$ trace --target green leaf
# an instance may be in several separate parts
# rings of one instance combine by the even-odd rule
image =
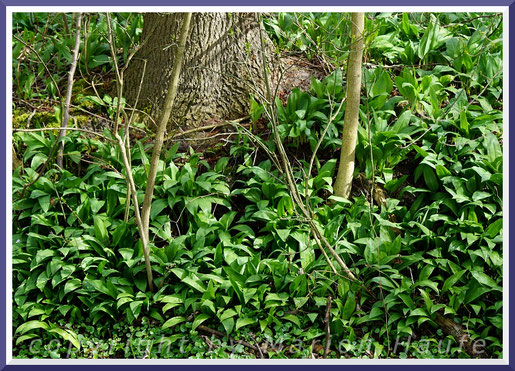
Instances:
[[[296,316],[292,314],[288,314],[283,316],[283,319],[287,320],[295,324],[300,328],[301,326],[300,322],[297,316]]]
[[[45,213],[49,210],[50,204],[50,197],[51,196],[48,195],[38,198],[38,202],[41,208]]]
[[[439,27],[438,22],[435,17],[435,16],[431,14],[431,20],[425,32],[420,41],[418,51],[418,55],[420,59],[424,59],[424,58],[430,51],[434,49],[437,44],[438,40]]]
[[[102,280],[91,280],[85,279],[84,282],[84,286],[87,290],[92,291],[96,290],[107,295],[112,297],[116,299],[116,294],[110,290]]]
[[[118,246],[122,240],[122,239],[125,235],[125,234],[128,229],[128,223],[126,223],[122,221],[116,228],[113,233],[113,241],[112,241],[114,246]],[[134,251],[131,248],[130,251]],[[128,260],[130,259],[126,259],[124,260]]]
[[[302,306],[306,304],[309,298],[308,296],[304,297],[295,297],[293,298],[295,306],[298,309],[302,307]]]
[[[425,309],[423,308],[416,308],[416,309],[411,311],[410,316],[427,316],[427,313]]]
[[[461,111],[460,114],[460,128],[464,133],[464,134],[468,136],[469,132],[469,125],[465,111]]]
[[[489,236],[491,238],[493,238],[499,234],[503,227],[503,219],[501,218],[497,220],[489,225],[485,231],[485,234]]]
[[[234,309],[231,308],[227,309],[219,316],[220,321],[223,321],[229,318],[233,317],[238,314],[237,313]]]
[[[132,313],[135,318],[139,318],[138,317],[141,311],[141,307],[142,307],[144,301],[143,300],[140,300],[136,301],[132,301],[129,306]]]
[[[434,192],[438,190],[439,188],[439,183],[432,168],[428,166],[424,166],[423,170],[423,174],[425,182],[429,189]]]
[[[454,274],[445,280],[445,281],[442,288],[442,294],[446,292],[451,287],[455,285],[463,275],[466,271],[467,270],[462,270]]]
[[[306,271],[309,266],[315,261],[315,253],[313,248],[311,244],[310,237],[308,233],[299,231],[294,231],[291,235],[294,239],[298,241],[299,247],[299,251],[301,262],[301,267]]]
[[[436,169],[435,167],[436,173],[439,179],[442,179],[443,177],[452,175],[450,171],[445,167],[442,165],[436,165]]]
[[[107,229],[102,218],[96,215],[94,217],[94,228],[95,236],[98,240],[102,242],[106,242],[108,239],[108,234]]]
[[[472,276],[481,284],[485,286],[488,286],[492,288],[496,288],[498,286],[496,282],[490,277],[484,273],[483,272],[475,271],[471,271]]]
[[[233,318],[228,318],[222,321],[221,321],[228,335],[229,334],[232,332],[232,331],[234,327],[235,322]]]
[[[33,321],[26,322],[21,325],[16,329],[15,333],[21,332],[19,334],[23,334],[30,330],[41,328],[47,330],[49,326],[47,323],[37,320],[31,320]]]
[[[80,342],[78,338],[77,334],[70,330],[66,329],[57,328],[53,328],[48,330],[49,333],[55,333],[61,336],[63,339],[68,341],[73,345],[79,350],[80,350]]]
[[[276,231],[280,239],[285,243],[288,238],[288,237],[290,234],[291,230],[289,229],[277,229]]]
[[[157,215],[164,209],[168,206],[168,200],[166,199],[158,199],[153,202],[152,202],[150,214],[150,220],[154,220]]]
[[[236,326],[235,329],[237,330],[242,327],[252,324],[256,323],[256,320],[252,318],[238,318],[236,322]]]
[[[16,345],[17,345],[22,342],[26,340],[33,339],[33,338],[37,338],[39,336],[36,334],[26,334],[28,335],[23,335],[19,337],[18,338],[16,341]]]
[[[414,286],[415,287],[421,286],[425,287],[429,287],[433,289],[438,295],[439,293],[438,287],[437,283],[430,280],[420,280],[422,281],[417,281]]]
[[[182,316],[177,316],[167,320],[162,326],[162,328],[167,328],[172,327],[178,324],[186,321],[186,319]]]
[[[345,320],[349,320],[354,312],[356,304],[355,301],[355,297],[353,293],[349,292],[344,306],[342,312],[342,318]]]
[[[82,286],[82,282],[78,279],[74,278],[75,279],[68,280],[65,285],[64,288],[64,294],[66,294],[77,289]]]
[[[483,143],[484,145],[487,150],[487,160],[491,162],[494,162],[498,157],[502,157],[502,150],[500,146],[499,142],[496,136],[490,132],[485,133],[485,138]]]
[[[36,262],[36,264],[39,264],[48,258],[53,256],[55,255],[55,251],[54,250],[46,249],[44,250],[39,250],[36,254],[35,258]]]
[[[199,314],[195,319],[192,325],[192,330],[194,330],[202,323],[206,320],[210,318],[211,316],[207,314]]]
[[[186,277],[181,280],[188,285],[201,293],[203,293],[206,291],[206,287],[203,284],[201,280],[196,277],[194,278]]]

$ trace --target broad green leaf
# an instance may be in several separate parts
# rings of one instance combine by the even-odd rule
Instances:
[[[292,314],[288,314],[281,317],[285,320],[287,320],[293,323],[299,327],[300,329],[301,325],[298,317]]]
[[[100,216],[94,215],[94,230],[96,239],[101,242],[106,242],[108,238],[108,234],[107,229],[103,220]]]
[[[17,328],[15,332],[16,333],[24,334],[28,331],[35,329],[40,328],[47,330],[49,326],[47,323],[37,320],[33,320],[24,323]]]
[[[196,277],[193,278],[187,277],[183,278],[182,281],[188,285],[201,293],[204,293],[206,290],[206,288],[203,284],[201,280]]]
[[[472,276],[481,284],[489,287],[494,288],[498,286],[496,282],[490,277],[484,273],[483,272],[475,271],[471,271]]]
[[[162,328],[167,328],[172,327],[178,324],[186,321],[186,319],[182,316],[177,316],[167,320],[162,326]]]
[[[223,321],[236,315],[237,315],[237,313],[234,309],[230,308],[228,309],[226,309],[219,317],[220,321]]]
[[[194,330],[202,323],[211,317],[210,315],[206,314],[199,314],[195,319],[193,322],[192,326],[192,330]]]
[[[237,330],[242,327],[252,324],[256,323],[256,320],[252,318],[238,318],[236,322],[236,324],[235,329]]]
[[[499,234],[503,227],[503,219],[501,218],[497,220],[489,225],[485,231],[485,234],[489,236],[491,238],[493,238]]]
[[[353,293],[349,292],[344,306],[342,312],[342,318],[346,320],[350,319],[351,317],[354,312],[356,304],[355,302],[355,298]]]
[[[442,294],[449,290],[449,288],[450,288],[456,284],[466,271],[467,270],[462,270],[458,272],[446,279],[442,287]]]
[[[425,182],[429,189],[434,192],[438,190],[439,188],[439,183],[432,168],[428,166],[424,166],[423,170],[423,174]]]
[[[166,199],[158,199],[153,202],[152,202],[150,214],[150,219],[153,220],[157,217],[156,216],[160,214],[162,210],[166,208],[168,205],[168,200]]]
[[[78,279],[77,278],[73,278],[73,279],[67,281],[64,288],[64,293],[66,294],[77,289],[82,286],[82,282]]]
[[[277,229],[276,231],[278,235],[283,242],[287,242],[285,241],[287,240],[291,230],[289,229]]]
[[[294,239],[298,241],[299,247],[299,253],[301,261],[301,267],[306,271],[309,266],[315,261],[315,255],[313,247],[311,243],[310,237],[308,233],[299,231],[294,231],[291,235]]]
[[[226,318],[226,319],[221,321],[225,329],[227,334],[230,334],[232,331],[234,327],[235,322],[233,318]]]
[[[65,340],[69,341],[73,345],[79,350],[80,350],[80,342],[76,333],[68,329],[54,328],[48,330],[49,333],[55,333],[59,335]]]

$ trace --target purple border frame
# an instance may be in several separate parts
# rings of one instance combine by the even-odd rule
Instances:
[[[178,0],[174,1],[158,0],[147,0],[146,6],[214,6],[236,6],[249,5],[258,7],[262,6],[438,6],[509,6],[509,16],[512,20],[513,25],[510,29],[510,59],[515,62],[515,5],[512,0],[491,0],[487,3],[482,0],[424,0],[415,3],[408,0],[390,0],[386,5],[384,0],[318,0],[316,5],[308,0],[258,0],[248,4],[243,4],[241,0],[215,0],[215,4],[209,0]],[[0,102],[6,103],[6,74],[6,41],[4,35],[6,20],[6,6],[115,6],[142,5],[141,0],[76,0],[72,2],[68,0],[46,0],[43,5],[41,0],[0,0],[0,69]],[[4,259],[6,251],[5,238],[0,243],[0,319],[0,371],[9,370],[31,370],[33,365],[6,366],[6,333],[5,312],[6,286],[1,284],[6,276],[6,263]],[[288,369],[307,369],[313,366],[303,365],[238,365],[153,365],[154,368],[195,369],[225,370],[229,367],[233,368],[244,367],[249,370],[254,370],[262,367]],[[376,369],[381,366],[382,371],[392,371],[399,367],[415,367],[421,370],[428,370],[434,367],[455,371],[472,369],[476,370],[491,368],[491,365],[414,365],[407,366],[391,365],[364,365],[356,367],[363,369]],[[113,371],[129,369],[133,370],[146,368],[148,365],[48,365],[36,366],[42,370],[47,370],[72,368],[78,371],[86,370],[92,367]],[[6,162],[0,161],[0,216],[2,236],[6,234],[6,223],[10,221],[3,212],[6,206]],[[0,143],[5,143],[7,123],[4,110],[0,110]],[[515,309],[515,279],[511,276],[510,306]],[[507,354],[515,356],[515,339],[510,338],[510,346]],[[492,366],[498,369],[508,370],[515,369],[512,364],[506,365]],[[321,365],[314,366],[334,369],[343,365]],[[508,264],[515,265],[515,252],[512,252]],[[515,321],[511,320],[508,331],[513,333],[515,329]],[[515,74],[512,74],[509,81],[510,86],[514,85],[515,79]],[[514,150],[510,156],[511,164],[515,167]],[[515,106],[515,92],[509,102]],[[515,203],[515,197],[511,197],[509,208]],[[515,134],[510,134],[510,142],[515,138]]]

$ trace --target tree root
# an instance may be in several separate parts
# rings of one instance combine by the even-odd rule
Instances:
[[[484,348],[480,347],[476,350],[475,344],[471,341],[470,336],[463,327],[455,322],[451,319],[445,317],[438,313],[436,313],[435,321],[441,328],[445,334],[453,336],[456,341],[460,344],[460,348],[462,345],[471,358],[488,358],[488,354]]]

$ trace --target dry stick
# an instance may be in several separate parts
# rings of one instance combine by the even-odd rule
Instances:
[[[471,358],[488,358],[488,354],[486,353],[485,349],[476,350],[474,345],[471,339],[469,334],[465,331],[461,325],[450,319],[441,315],[440,313],[436,312],[435,315],[435,321],[441,328],[445,334],[453,336],[456,341],[460,344],[460,348],[462,345]]]
[[[135,212],[135,216],[143,247],[145,258],[145,266],[147,275],[147,279],[151,292],[153,289],[153,277],[150,263],[148,241],[147,235],[144,231],[144,227],[142,221],[140,213],[135,184],[132,174],[131,165],[129,162],[125,147],[119,133],[115,132],[114,135],[119,145],[127,175],[126,176],[127,182],[131,188],[131,192],[134,205]]]
[[[324,317],[326,335],[325,339],[324,358],[327,358],[330,348],[330,312],[331,308],[332,298],[330,295],[327,299],[327,304],[325,318]]]
[[[108,28],[108,38],[109,36],[108,42],[113,60],[115,70],[117,79],[117,106],[115,116],[115,120],[114,132],[117,133],[119,128],[119,120],[121,112],[121,104],[123,93],[123,86],[124,82],[123,77],[123,70],[121,73],[116,58],[115,43],[111,26],[111,21],[110,14],[106,13],[107,22]]]
[[[228,340],[232,342],[235,342],[235,339],[229,335],[226,335],[225,333],[215,330],[203,325],[199,325],[197,329],[201,332],[208,333],[206,334],[214,335],[220,338],[223,338],[227,336]],[[246,347],[253,350],[258,352],[262,355],[263,353],[267,353],[267,349],[262,349],[258,346],[254,345],[242,340],[240,340],[236,342],[237,344],[241,344]]]
[[[65,30],[65,34],[68,35],[69,35],[70,31],[69,30],[66,14],[67,13],[62,13],[62,19]]]
[[[121,110],[121,104],[120,104],[123,92],[123,74],[120,73],[117,62],[111,25],[111,19],[109,13],[106,13],[106,15],[108,26],[108,40],[117,78],[117,82],[118,104],[115,119],[114,135],[117,141],[119,147],[126,172],[126,182],[132,196],[134,205],[136,221],[142,244],[148,283],[150,291],[153,291],[153,276],[150,261],[150,255],[148,243],[148,233],[145,233],[145,230],[140,213],[136,190],[136,186],[132,174],[131,163],[124,142],[118,133],[119,117]]]
[[[132,121],[134,114],[134,109],[131,113],[131,115],[128,119],[124,109],[123,113],[126,121],[125,130],[125,134],[124,141],[126,146],[126,150],[129,157],[129,162],[131,162],[130,155],[130,125]],[[143,60],[144,64],[142,74],[135,102],[135,106],[137,106],[139,100],[140,94],[146,71],[147,60]],[[130,206],[130,200],[131,196],[130,192],[131,192],[129,187],[127,187],[126,204],[124,219],[125,222],[128,222]]]
[[[284,173],[286,176],[288,187],[293,200],[297,204],[303,215],[307,220],[318,247],[324,254],[324,256],[333,269],[332,264],[324,250],[324,246],[328,249],[331,254],[336,260],[343,270],[348,278],[353,281],[360,282],[349,269],[346,264],[336,252],[326,239],[316,223],[312,219],[307,209],[305,208],[293,178],[293,172],[286,153],[282,144],[280,136],[277,129],[277,122],[274,110],[270,108],[270,113],[265,104],[265,111],[271,120],[272,127],[274,135],[275,142],[281,158],[284,169]],[[260,30],[261,50],[264,73],[264,79],[266,87],[268,102],[271,98],[271,91],[268,79],[268,74],[266,66],[266,58],[264,41],[261,28]],[[367,289],[370,294],[372,292]],[[267,104],[271,107],[273,105]],[[361,285],[366,289],[363,284]]]
[[[59,87],[54,78],[48,67],[42,58],[36,50],[31,46],[24,41],[24,40],[13,34],[13,38],[20,42],[34,53],[41,63],[52,81],[56,89],[57,93],[57,95],[61,98],[62,98],[61,93]]]
[[[105,136],[104,135],[97,132],[85,129],[72,127],[59,127],[51,128],[48,127],[44,128],[37,128],[31,129],[13,128],[12,131],[15,132],[33,132],[52,131],[56,130],[67,131],[77,131],[86,133],[100,137],[105,140],[107,141],[114,142],[114,140]]]
[[[281,173],[282,175],[283,171],[283,170],[278,159],[276,154],[269,149],[262,139],[255,135],[249,130],[242,125],[237,123],[234,121],[227,121],[227,123],[231,124],[237,129],[242,129],[243,132],[260,147],[264,150],[264,151],[270,158],[274,164]]]
[[[77,64],[78,54],[80,43],[80,37],[82,17],[82,13],[78,13],[76,25],[76,30],[75,45],[74,45],[72,61],[68,75],[68,81],[64,109],[62,125],[63,129],[67,127],[70,116],[69,110],[70,110],[71,97],[74,80],[74,76]],[[61,139],[66,135],[66,130],[62,129],[60,133],[59,140],[60,140],[58,156],[57,157],[57,163],[60,168],[63,168],[64,140]]]
[[[134,116],[134,109],[131,113],[131,117],[127,117],[125,110],[123,112],[125,119],[125,135],[124,140],[127,147],[127,154],[129,157],[129,162],[131,162],[130,158],[131,154],[130,132],[132,120]],[[129,187],[127,187],[127,196],[125,202],[126,202],[125,209],[125,214],[123,219],[126,223],[129,219],[129,211],[131,204],[131,196],[130,192],[131,192]],[[143,81],[145,78],[145,74],[147,67],[147,61],[145,58],[143,61],[143,71],[141,75],[141,80],[138,89],[138,93],[136,96],[135,106],[137,105],[139,100],[139,96],[141,92],[141,88],[143,85]]]
[[[149,232],[149,224],[150,212],[159,160],[164,140],[164,135],[171,113],[178,88],[178,82],[184,56],[185,52],[185,47],[189,31],[192,13],[185,13],[179,38],[179,43],[172,71],[169,88],[165,99],[163,112],[161,117],[159,123],[154,141],[154,144],[144,200],[142,208],[142,216],[143,230],[146,235],[146,240],[148,240]]]
[[[193,133],[201,131],[206,131],[210,129],[213,129],[228,126],[234,126],[235,123],[239,123],[249,118],[249,116],[245,116],[231,121],[225,121],[220,123],[209,125],[202,126],[180,132],[173,133],[163,140],[166,142],[179,137],[186,136]]]
[[[305,181],[305,199],[307,200],[308,196],[307,191],[308,193],[308,179],[311,175],[311,173],[314,161],[319,148],[332,122],[336,117],[339,113],[342,107],[345,100],[345,96],[340,103],[334,115],[332,114],[333,106],[331,103],[331,110],[329,119],[328,123],[326,127],[322,133],[316,145],[312,155],[310,161]],[[308,203],[305,204],[309,207]]]

